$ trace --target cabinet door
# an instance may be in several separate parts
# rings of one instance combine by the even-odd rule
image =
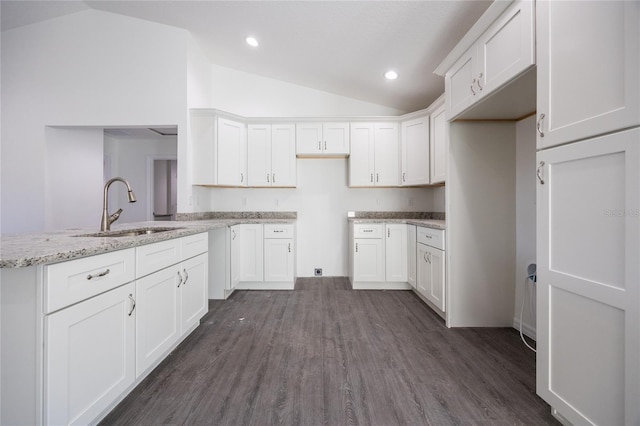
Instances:
[[[349,123],[338,122],[336,123],[323,123],[323,150],[325,155],[349,155],[350,151],[349,126]]]
[[[181,267],[183,280],[181,288],[181,307],[180,311],[181,323],[181,333],[183,334],[189,330],[193,326],[198,324],[199,320],[208,312],[208,298],[207,294],[208,286],[208,258],[207,254],[202,254],[182,262],[180,266]]]
[[[295,126],[292,124],[283,124],[281,125],[272,125],[271,162],[272,167],[271,172],[271,185],[279,187],[296,187],[296,163]]]
[[[263,224],[244,224],[240,226],[240,244],[241,248],[240,265],[240,281],[263,281]]]
[[[398,186],[399,182],[399,155],[398,132],[398,123],[377,123],[374,125],[375,133],[374,137],[375,155],[375,186]]]
[[[354,251],[353,255],[354,263],[354,281],[379,282],[385,281],[385,264],[384,239],[354,239]]]
[[[429,117],[426,116],[401,123],[401,159],[402,165],[401,186],[407,186],[429,184]]]
[[[427,247],[427,258],[429,263],[431,275],[430,280],[429,294],[427,297],[435,306],[443,312],[445,311],[445,293],[446,289],[445,284],[445,260],[444,251],[431,247]]]
[[[477,50],[479,69],[479,74],[474,76],[480,82],[476,84],[480,98],[493,92],[535,64],[535,50],[534,2],[530,0],[515,1],[492,25],[480,38],[477,43]]]
[[[217,155],[218,177],[218,185],[239,186],[247,186],[246,171],[246,148],[245,129],[244,124],[222,118],[218,118],[218,148]]]
[[[476,101],[478,89],[476,85],[472,83],[476,77],[475,54],[475,43],[445,74],[445,87],[446,105],[448,113],[448,119],[452,120],[474,102]]]
[[[640,45],[640,3],[636,1],[544,1],[536,3],[537,15],[537,110],[539,121],[538,148],[549,147],[594,136],[640,124]]]
[[[231,227],[230,256],[230,274],[231,278],[229,283],[230,287],[226,289],[229,290],[235,289],[240,281],[241,267],[241,260],[240,244],[241,240],[240,235],[240,225],[236,225]]]
[[[322,123],[298,123],[296,126],[296,151],[297,155],[320,155],[323,151],[322,128]]]
[[[407,225],[407,281],[415,290],[417,280],[416,257],[417,256],[416,249],[417,240],[416,239],[416,225]]]
[[[135,325],[136,313],[133,307],[135,292],[134,284],[130,283],[45,317],[45,391],[44,398],[45,424],[89,424],[135,381]]]
[[[293,243],[293,239],[264,239],[264,282],[289,282],[293,281],[294,262]]]
[[[179,287],[182,283],[183,279],[177,266],[173,266],[154,273],[136,281],[137,308],[136,319],[136,378],[157,362],[178,339],[180,335],[179,312]]]
[[[272,129],[271,125],[255,124],[250,124],[247,130],[247,148],[248,152],[247,159],[247,175],[248,186],[253,187],[267,187],[271,186],[272,160],[271,152],[272,148]]]
[[[640,248],[640,129],[634,129],[538,152],[540,178],[537,190],[537,393],[573,424],[635,424],[640,417],[640,347]]]
[[[385,269],[386,281],[403,282],[407,282],[407,224],[387,224],[385,227],[386,236],[385,249]]]
[[[428,260],[428,246],[422,244],[418,244],[416,249],[417,253],[416,261],[417,265],[417,274],[416,283],[418,292],[423,296],[428,299],[430,294],[432,274],[432,268],[431,264]]]
[[[430,182],[432,184],[445,182],[448,157],[448,123],[446,119],[446,109],[444,104],[431,114],[430,119],[430,170]]]
[[[349,187],[371,187],[375,185],[374,180],[374,127],[373,123],[351,123],[350,129],[351,143],[351,154],[349,160]]]

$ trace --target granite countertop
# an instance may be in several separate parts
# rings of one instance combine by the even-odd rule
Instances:
[[[446,229],[446,220],[428,219],[376,219],[354,218],[350,218],[348,219],[354,223],[370,224],[373,223],[395,223],[408,224],[442,230]]]
[[[212,216],[198,220],[164,221],[139,222],[119,225],[113,224],[111,232],[142,228],[175,228],[175,230],[146,235],[124,237],[78,236],[88,234],[99,234],[95,228],[72,229],[50,232],[18,234],[4,234],[0,236],[0,268],[17,268],[43,264],[49,264],[163,241],[207,231],[218,228],[241,224],[270,223],[296,223],[295,213],[291,215],[267,215],[243,214],[244,217],[230,218],[216,218]]]
[[[445,214],[441,212],[348,212],[348,220],[354,223],[400,223],[421,226],[435,229],[446,230],[446,225]]]

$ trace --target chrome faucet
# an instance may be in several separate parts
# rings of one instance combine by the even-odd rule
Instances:
[[[137,200],[133,192],[129,183],[124,179],[120,177],[115,177],[106,182],[104,189],[103,200],[103,209],[101,221],[101,231],[110,231],[110,225],[118,219],[123,210],[120,208],[114,213],[110,215],[108,213],[108,190],[111,184],[116,181],[120,181],[126,185],[128,192],[128,199],[130,203],[136,202]]]

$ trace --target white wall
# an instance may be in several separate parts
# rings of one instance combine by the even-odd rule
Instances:
[[[101,129],[70,129],[46,127],[45,132],[45,230],[51,230],[82,227],[94,227],[98,230],[100,225],[103,177],[102,173],[103,161],[103,133]]]
[[[302,277],[313,276],[313,268],[322,267],[324,276],[347,276],[348,269],[347,224],[347,211],[431,211],[433,204],[432,189],[428,188],[417,189],[395,188],[376,189],[364,188],[347,188],[347,159],[297,159],[298,185],[296,189],[236,189],[228,188],[210,189],[213,201],[210,210],[219,211],[294,211],[298,212],[297,229],[297,274]],[[411,198],[414,205],[408,206]]]
[[[349,98],[277,80],[219,66],[212,65],[214,107],[232,113],[248,117],[296,117],[351,116],[401,115],[405,112],[392,108]]]
[[[535,116],[516,122],[516,255],[515,278],[515,311],[514,326],[520,326],[520,312],[524,295],[523,330],[527,335],[535,338],[536,324],[535,286],[526,280],[528,264],[536,263],[536,181],[535,173],[536,163],[536,143]]]
[[[119,176],[125,178],[130,184],[137,198],[137,203],[128,203],[126,187],[119,182],[115,182],[110,188],[110,192],[115,195],[110,197],[109,213],[111,213],[119,208],[124,209],[117,223],[124,223],[154,220],[150,215],[153,211],[152,204],[152,182],[147,181],[150,173],[149,167],[153,167],[149,160],[154,158],[161,159],[175,159],[177,155],[177,142],[176,137],[140,138],[120,137],[104,134],[104,154],[111,156],[112,177]]]
[[[45,226],[62,227],[68,224],[86,223],[90,220],[82,209],[64,212],[65,222],[56,223],[64,211],[47,212],[60,206],[56,203],[46,204],[45,199],[56,200],[68,189],[46,186],[48,163],[46,126],[85,126],[178,125],[179,130],[187,128],[187,32],[176,28],[95,10],[88,10],[3,32],[1,41],[2,115],[1,146],[2,214],[1,233],[43,230]],[[77,197],[87,200],[87,209],[101,213],[101,201],[96,201],[94,188],[78,187]],[[56,168],[71,170],[78,166],[75,159],[55,155]],[[186,147],[186,133],[179,134],[180,143]],[[183,193],[190,192],[190,186],[184,181]],[[102,168],[96,168],[93,172],[102,178]],[[82,177],[93,182],[93,175]]]

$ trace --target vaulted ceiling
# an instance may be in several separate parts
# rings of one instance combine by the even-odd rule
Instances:
[[[402,110],[406,112],[424,108],[444,92],[444,80],[432,72],[488,7],[492,1],[194,1],[183,0],[163,1],[21,1],[1,0],[2,31],[88,9],[96,9],[178,27],[189,30],[214,64]],[[246,45],[245,38],[250,35],[256,37],[260,44],[257,48]],[[391,68],[400,76],[395,80],[386,80],[383,75]]]

